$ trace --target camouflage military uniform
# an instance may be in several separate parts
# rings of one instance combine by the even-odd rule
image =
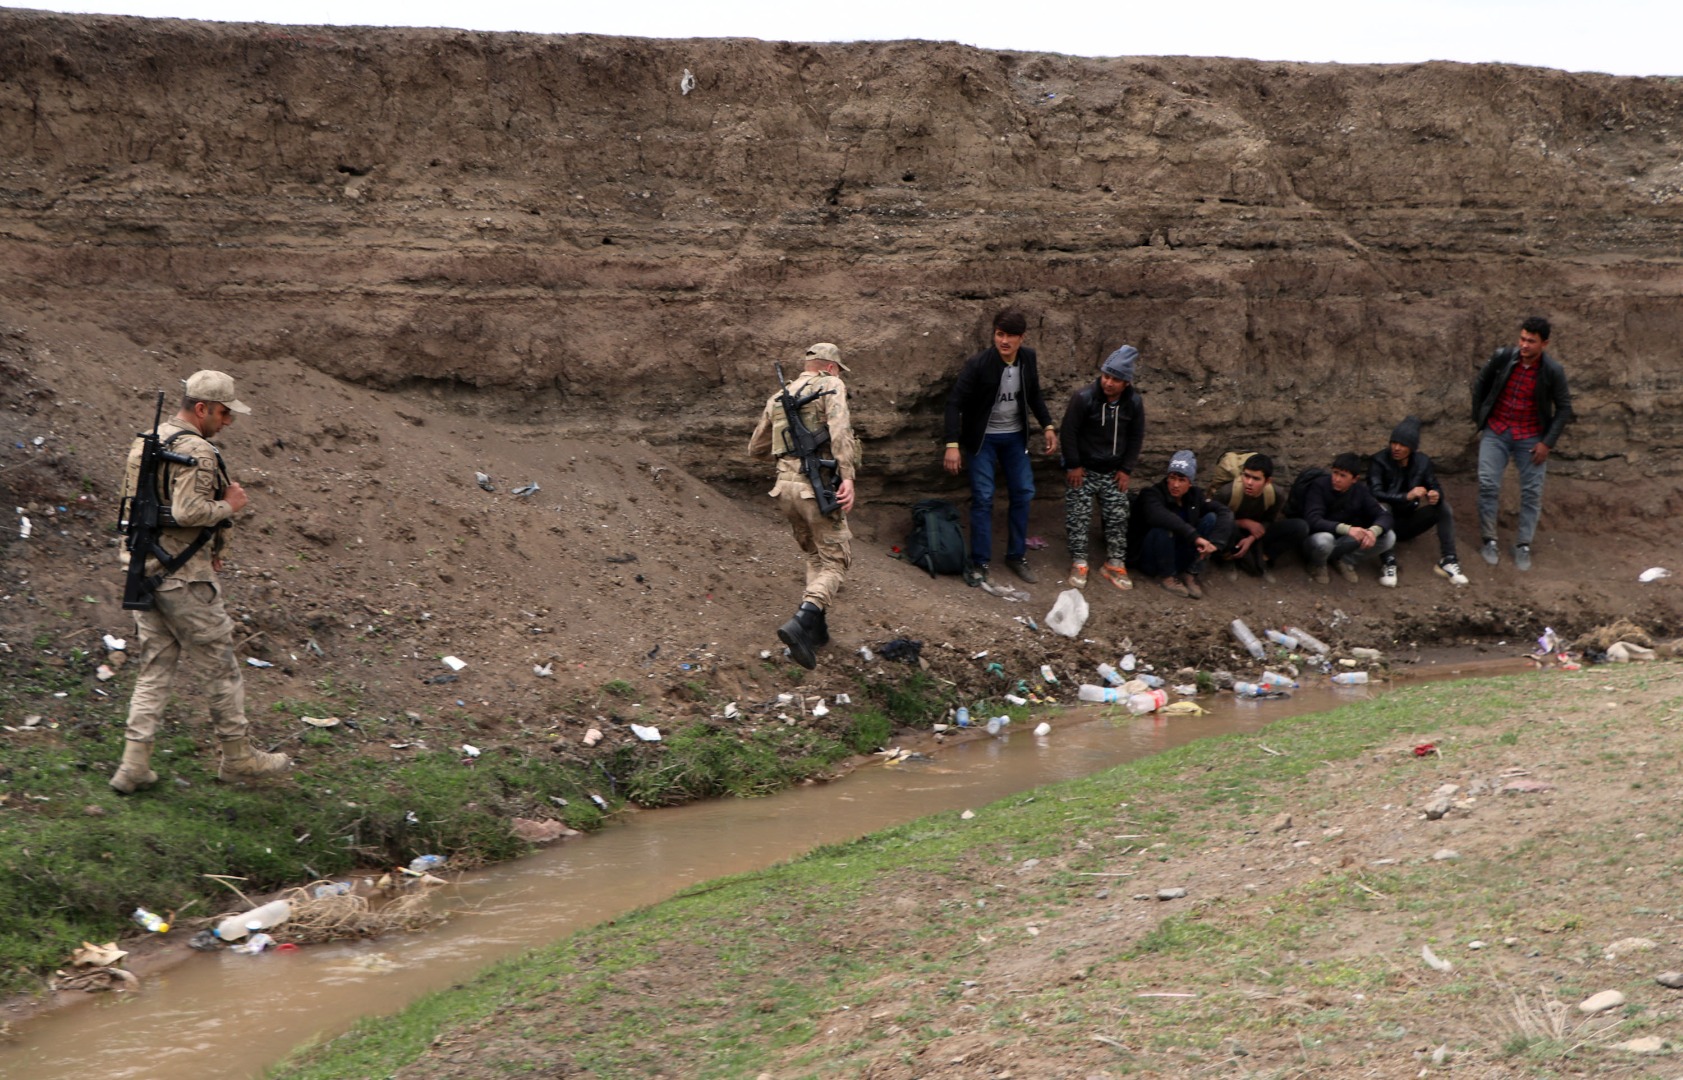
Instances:
[[[801,470],[799,457],[785,456],[787,420],[778,395],[770,396],[750,441],[749,453],[756,457],[777,453],[777,481],[768,494],[777,499],[806,558],[806,587],[803,600],[827,611],[840,589],[851,561],[849,528],[841,509],[828,516],[819,513],[812,487]],[[798,398],[815,391],[833,391],[808,403],[801,411],[802,422],[815,433],[827,430],[830,436],[829,453],[837,462],[839,480],[853,479],[859,464],[860,450],[852,431],[845,384],[837,376],[806,372],[789,385],[789,392]]]

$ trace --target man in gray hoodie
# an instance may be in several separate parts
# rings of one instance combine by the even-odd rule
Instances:
[[[1099,573],[1120,590],[1133,587],[1125,566],[1130,507],[1128,490],[1142,445],[1145,421],[1142,397],[1133,386],[1138,352],[1132,345],[1122,345],[1105,360],[1095,381],[1072,395],[1060,425],[1059,440],[1066,477],[1066,535],[1072,563],[1067,580],[1072,587],[1081,588],[1088,582],[1088,549],[1093,499],[1098,498],[1108,558]]]

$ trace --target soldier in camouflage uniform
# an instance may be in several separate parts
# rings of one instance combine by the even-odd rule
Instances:
[[[245,711],[242,672],[234,651],[234,626],[225,609],[219,576],[229,520],[249,502],[242,485],[231,481],[211,438],[251,409],[237,399],[233,378],[223,372],[205,370],[188,377],[181,409],[157,431],[164,448],[196,459],[196,468],[165,463],[160,476],[159,502],[167,505],[175,525],[162,531],[160,543],[172,556],[181,553],[206,530],[214,530],[214,537],[156,588],[153,610],[136,612],[140,667],[130,704],[123,762],[108,784],[123,795],[154,784],[159,779],[150,766],[154,739],[178,666],[202,683],[222,755],[221,776],[253,778],[282,774],[291,767],[287,756],[251,748]],[[142,444],[137,438],[129,455],[124,491],[132,494],[138,479]],[[149,556],[148,574],[162,573],[163,565]]]
[[[816,391],[825,392],[802,408],[801,420],[813,433],[829,432],[828,455],[836,460],[839,481],[835,495],[841,507],[829,516],[819,514],[812,486],[800,467],[800,457],[787,453],[787,419],[778,395],[770,396],[748,446],[751,457],[777,456],[777,480],[769,494],[777,499],[806,558],[806,588],[799,610],[777,631],[793,659],[808,670],[816,667],[815,649],[829,643],[826,614],[842,584],[851,561],[849,532],[845,515],[855,502],[854,478],[859,462],[859,446],[852,433],[845,385],[837,374],[847,370],[834,343],[814,343],[804,354],[804,371],[787,389],[796,399]]]

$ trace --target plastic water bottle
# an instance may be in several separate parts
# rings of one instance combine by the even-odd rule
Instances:
[[[1041,666],[1040,672],[1044,682],[1049,685],[1057,685],[1058,681],[1056,676],[1050,665],[1046,664]]]
[[[1298,639],[1286,633],[1273,629],[1267,629],[1264,634],[1270,641],[1280,646],[1288,652],[1296,649],[1299,643]]]
[[[1082,684],[1078,689],[1078,699],[1084,702],[1109,704],[1124,700],[1124,695],[1114,687],[1101,687],[1090,684]]]
[[[1028,703],[1026,698],[1013,694],[1007,694],[1003,696],[1010,704],[1018,706],[1026,706]]]
[[[1001,715],[992,718],[986,723],[986,730],[989,735],[999,735],[1010,723],[1010,716]]]
[[[409,865],[409,870],[417,874],[429,872],[440,866],[447,860],[442,856],[430,854],[416,857]]]
[[[286,922],[291,916],[291,906],[286,900],[276,900],[249,911],[227,917],[215,928],[215,936],[224,941],[238,941],[254,930],[263,930]]]
[[[1260,684],[1269,690],[1298,688],[1298,682],[1285,675],[1271,671],[1265,671],[1259,680]]]
[[[1127,699],[1126,706],[1129,712],[1135,715],[1139,715],[1154,712],[1166,704],[1167,693],[1159,688],[1132,694]]]
[[[1120,686],[1125,680],[1115,667],[1108,663],[1102,663],[1097,666],[1097,671],[1110,686]]]
[[[955,722],[958,727],[968,727],[970,723],[970,714],[968,708],[964,706],[959,706],[955,715]]]
[[[1284,631],[1297,639],[1298,643],[1315,653],[1325,655],[1330,652],[1329,647],[1305,631],[1295,626],[1287,626]]]
[[[1242,619],[1234,619],[1230,625],[1230,630],[1235,638],[1250,654],[1254,659],[1261,660],[1266,656],[1264,648],[1259,640]]]
[[[1236,681],[1233,686],[1233,691],[1236,696],[1257,698],[1266,696],[1269,692],[1267,688],[1256,683]]]
[[[1136,676],[1136,680],[1145,684],[1148,688],[1155,689],[1162,687],[1165,680],[1158,676],[1148,673],[1141,673]]]
[[[1341,672],[1332,676],[1331,680],[1334,684],[1343,685],[1365,685],[1369,683],[1369,673],[1365,671],[1353,671],[1349,672]]]
[[[159,933],[167,933],[171,925],[161,917],[140,906],[131,915],[131,919],[138,925],[150,932]]]
[[[252,932],[250,937],[242,943],[233,947],[233,951],[244,954],[259,954],[274,944],[272,937],[264,932]]]

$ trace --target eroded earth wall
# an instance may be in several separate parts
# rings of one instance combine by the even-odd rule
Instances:
[[[570,433],[637,432],[707,478],[740,481],[749,415],[770,388],[770,361],[832,339],[847,357],[873,485],[912,490],[935,472],[941,399],[961,357],[984,342],[990,312],[1007,302],[1029,310],[1055,410],[1118,343],[1135,343],[1152,422],[1147,452],[1266,447],[1291,466],[1378,445],[1407,411],[1425,420],[1425,443],[1452,472],[1470,469],[1467,381],[1532,311],[1555,319],[1555,351],[1569,363],[1581,417],[1550,467],[1567,476],[1634,481],[1679,471],[1683,265],[1683,83],[1491,65],[1334,66],[1184,58],[1087,59],[914,42],[825,45],[187,23],[0,10],[0,304],[16,318],[90,320],[135,344],[243,369],[290,357],[338,378],[495,409]]]

